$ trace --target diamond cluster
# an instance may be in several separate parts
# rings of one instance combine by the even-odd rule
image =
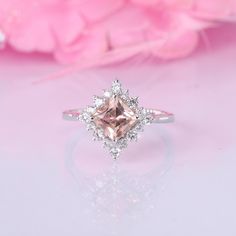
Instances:
[[[118,158],[122,150],[127,147],[129,141],[137,141],[138,133],[143,130],[144,125],[150,124],[152,121],[152,114],[146,109],[138,107],[138,97],[130,97],[128,90],[124,91],[119,81],[117,80],[112,83],[111,89],[104,91],[103,96],[94,96],[93,106],[90,106],[83,110],[79,118],[82,121],[87,124],[87,129],[92,131],[94,140],[98,140],[103,141],[105,149],[106,147],[114,159]]]

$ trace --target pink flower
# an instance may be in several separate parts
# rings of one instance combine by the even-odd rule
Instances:
[[[193,51],[198,43],[199,32],[216,22],[230,19],[236,11],[236,5],[235,0],[131,0],[34,0],[0,0],[0,29],[6,36],[6,41],[10,46],[16,50],[24,52],[30,52],[35,51],[48,53],[52,53],[58,61],[65,63],[92,63],[90,64],[108,63],[124,59],[140,53],[150,54],[163,59],[171,59],[185,56]]]

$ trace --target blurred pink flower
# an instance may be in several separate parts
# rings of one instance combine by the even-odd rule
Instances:
[[[200,31],[221,21],[228,20],[236,13],[236,0],[118,0],[6,0],[0,0],[0,32],[4,32],[6,43],[16,50],[24,52],[31,52],[35,51],[48,53],[52,53],[58,61],[65,63],[83,63],[88,62],[95,64],[103,62],[108,63],[124,59],[140,53],[150,54],[163,59],[171,59],[185,56],[192,52],[197,46]]]

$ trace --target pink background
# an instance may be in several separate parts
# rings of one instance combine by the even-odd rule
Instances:
[[[25,56],[8,51],[0,54],[0,227],[0,236],[39,236],[43,235],[72,236],[150,235],[181,236],[185,235],[198,236],[221,235],[236,236],[236,183],[236,113],[235,109],[236,93],[236,27],[230,25],[208,32],[209,46],[202,45],[196,53],[189,58],[165,63],[158,63],[150,59],[136,58],[129,62],[104,68],[79,71],[57,80],[35,83],[46,76],[63,68],[47,57],[38,55]],[[177,121],[173,124],[165,124],[147,127],[137,144],[131,144],[115,164],[101,147],[101,143],[94,143],[81,124],[62,121],[61,112],[68,108],[83,107],[91,103],[92,95],[101,93],[115,78],[119,78],[125,87],[130,89],[131,94],[139,96],[141,105],[160,108],[175,113]]]

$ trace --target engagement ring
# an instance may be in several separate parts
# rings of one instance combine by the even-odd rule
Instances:
[[[120,82],[117,80],[112,83],[111,89],[105,90],[102,96],[94,96],[94,100],[93,105],[83,109],[74,109],[63,112],[63,118],[67,120],[80,121],[84,122],[86,125],[88,130],[92,131],[94,140],[98,140],[103,141],[104,147],[108,149],[110,154],[114,159],[118,158],[122,150],[125,149],[130,141],[137,141],[138,133],[143,131],[144,126],[154,123],[168,123],[174,121],[174,115],[164,111],[156,109],[148,109],[138,106],[138,97],[130,97],[129,91],[123,89]]]

